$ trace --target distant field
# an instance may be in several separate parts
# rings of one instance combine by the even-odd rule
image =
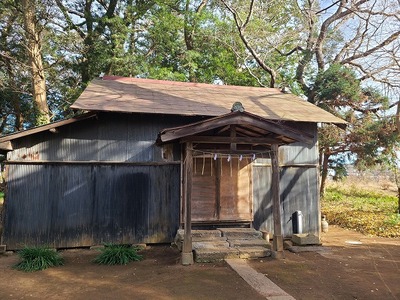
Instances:
[[[387,237],[400,237],[400,216],[397,212],[398,198],[392,191],[382,189],[377,187],[372,189],[370,186],[362,186],[344,182],[345,183],[332,183],[328,185],[325,196],[321,201],[321,206],[322,214],[326,215],[327,219],[330,224],[335,224],[345,228],[354,229],[365,234]]]

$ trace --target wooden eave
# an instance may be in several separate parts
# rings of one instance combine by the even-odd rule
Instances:
[[[9,151],[13,150],[12,144],[11,142],[16,139],[20,138],[48,130],[56,133],[56,128],[83,120],[95,117],[97,113],[91,112],[74,117],[64,120],[44,125],[40,126],[30,129],[11,134],[1,137],[0,138],[0,150],[5,150]]]
[[[158,140],[159,144],[167,143],[179,140],[181,142],[191,142],[199,144],[235,144],[258,145],[269,145],[276,144],[281,145],[296,142],[302,142],[308,144],[312,144],[314,140],[314,136],[287,126],[280,122],[266,119],[247,112],[232,112],[221,116],[198,122],[174,128],[165,129],[159,133]],[[234,125],[234,134],[232,129]]]
[[[315,123],[329,123],[339,125],[346,125],[345,121],[295,95],[288,93],[284,93],[278,89],[272,88],[207,84],[159,80],[113,76],[106,76],[101,80],[93,80],[70,108],[88,111],[101,111],[127,113],[144,113],[169,115],[215,117],[229,113],[233,103],[237,101],[241,102],[246,111],[269,120]]]

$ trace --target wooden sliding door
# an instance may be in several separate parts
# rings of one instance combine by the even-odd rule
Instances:
[[[220,158],[216,160],[210,158],[196,157],[193,162],[192,199],[192,222],[214,222],[252,221],[252,164],[244,160],[241,161],[237,158],[233,158],[228,161],[226,158]]]

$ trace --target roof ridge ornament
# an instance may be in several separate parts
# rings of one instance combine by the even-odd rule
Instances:
[[[231,110],[231,112],[235,112],[239,111],[240,112],[244,112],[245,110],[241,102],[235,102],[232,107]]]

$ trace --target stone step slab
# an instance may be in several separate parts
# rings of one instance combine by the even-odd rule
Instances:
[[[252,228],[218,228],[218,230],[222,232],[222,236],[226,237],[228,239],[243,239],[262,238],[262,233]]]
[[[225,240],[226,241],[202,241],[192,242],[192,247],[193,249],[206,248],[214,249],[215,248],[227,248],[229,247],[229,243]]]
[[[192,238],[192,242],[211,241],[209,242],[227,241],[227,239],[226,237],[208,236],[193,236]]]
[[[271,248],[271,244],[265,240],[258,238],[254,238],[252,239],[230,239],[228,240],[230,248],[231,247],[250,247],[255,246],[268,248],[270,249]]]
[[[293,244],[301,246],[306,245],[319,245],[321,244],[319,238],[313,234],[293,234],[291,239],[293,243]]]
[[[200,248],[194,250],[194,258],[196,262],[201,263],[217,262],[232,258],[239,258],[239,250],[235,248]]]
[[[272,253],[273,252],[269,249],[264,247],[240,247],[242,248],[237,248],[239,251],[239,258],[244,259],[255,259],[259,258],[270,257]]]
[[[195,238],[208,238],[212,239],[215,238],[219,238],[223,236],[219,230],[191,230],[192,239]],[[184,240],[184,229],[178,229],[175,239],[176,241],[179,240],[181,241]]]
[[[221,231],[217,230],[192,230],[191,232],[193,237],[210,238],[222,237]]]

